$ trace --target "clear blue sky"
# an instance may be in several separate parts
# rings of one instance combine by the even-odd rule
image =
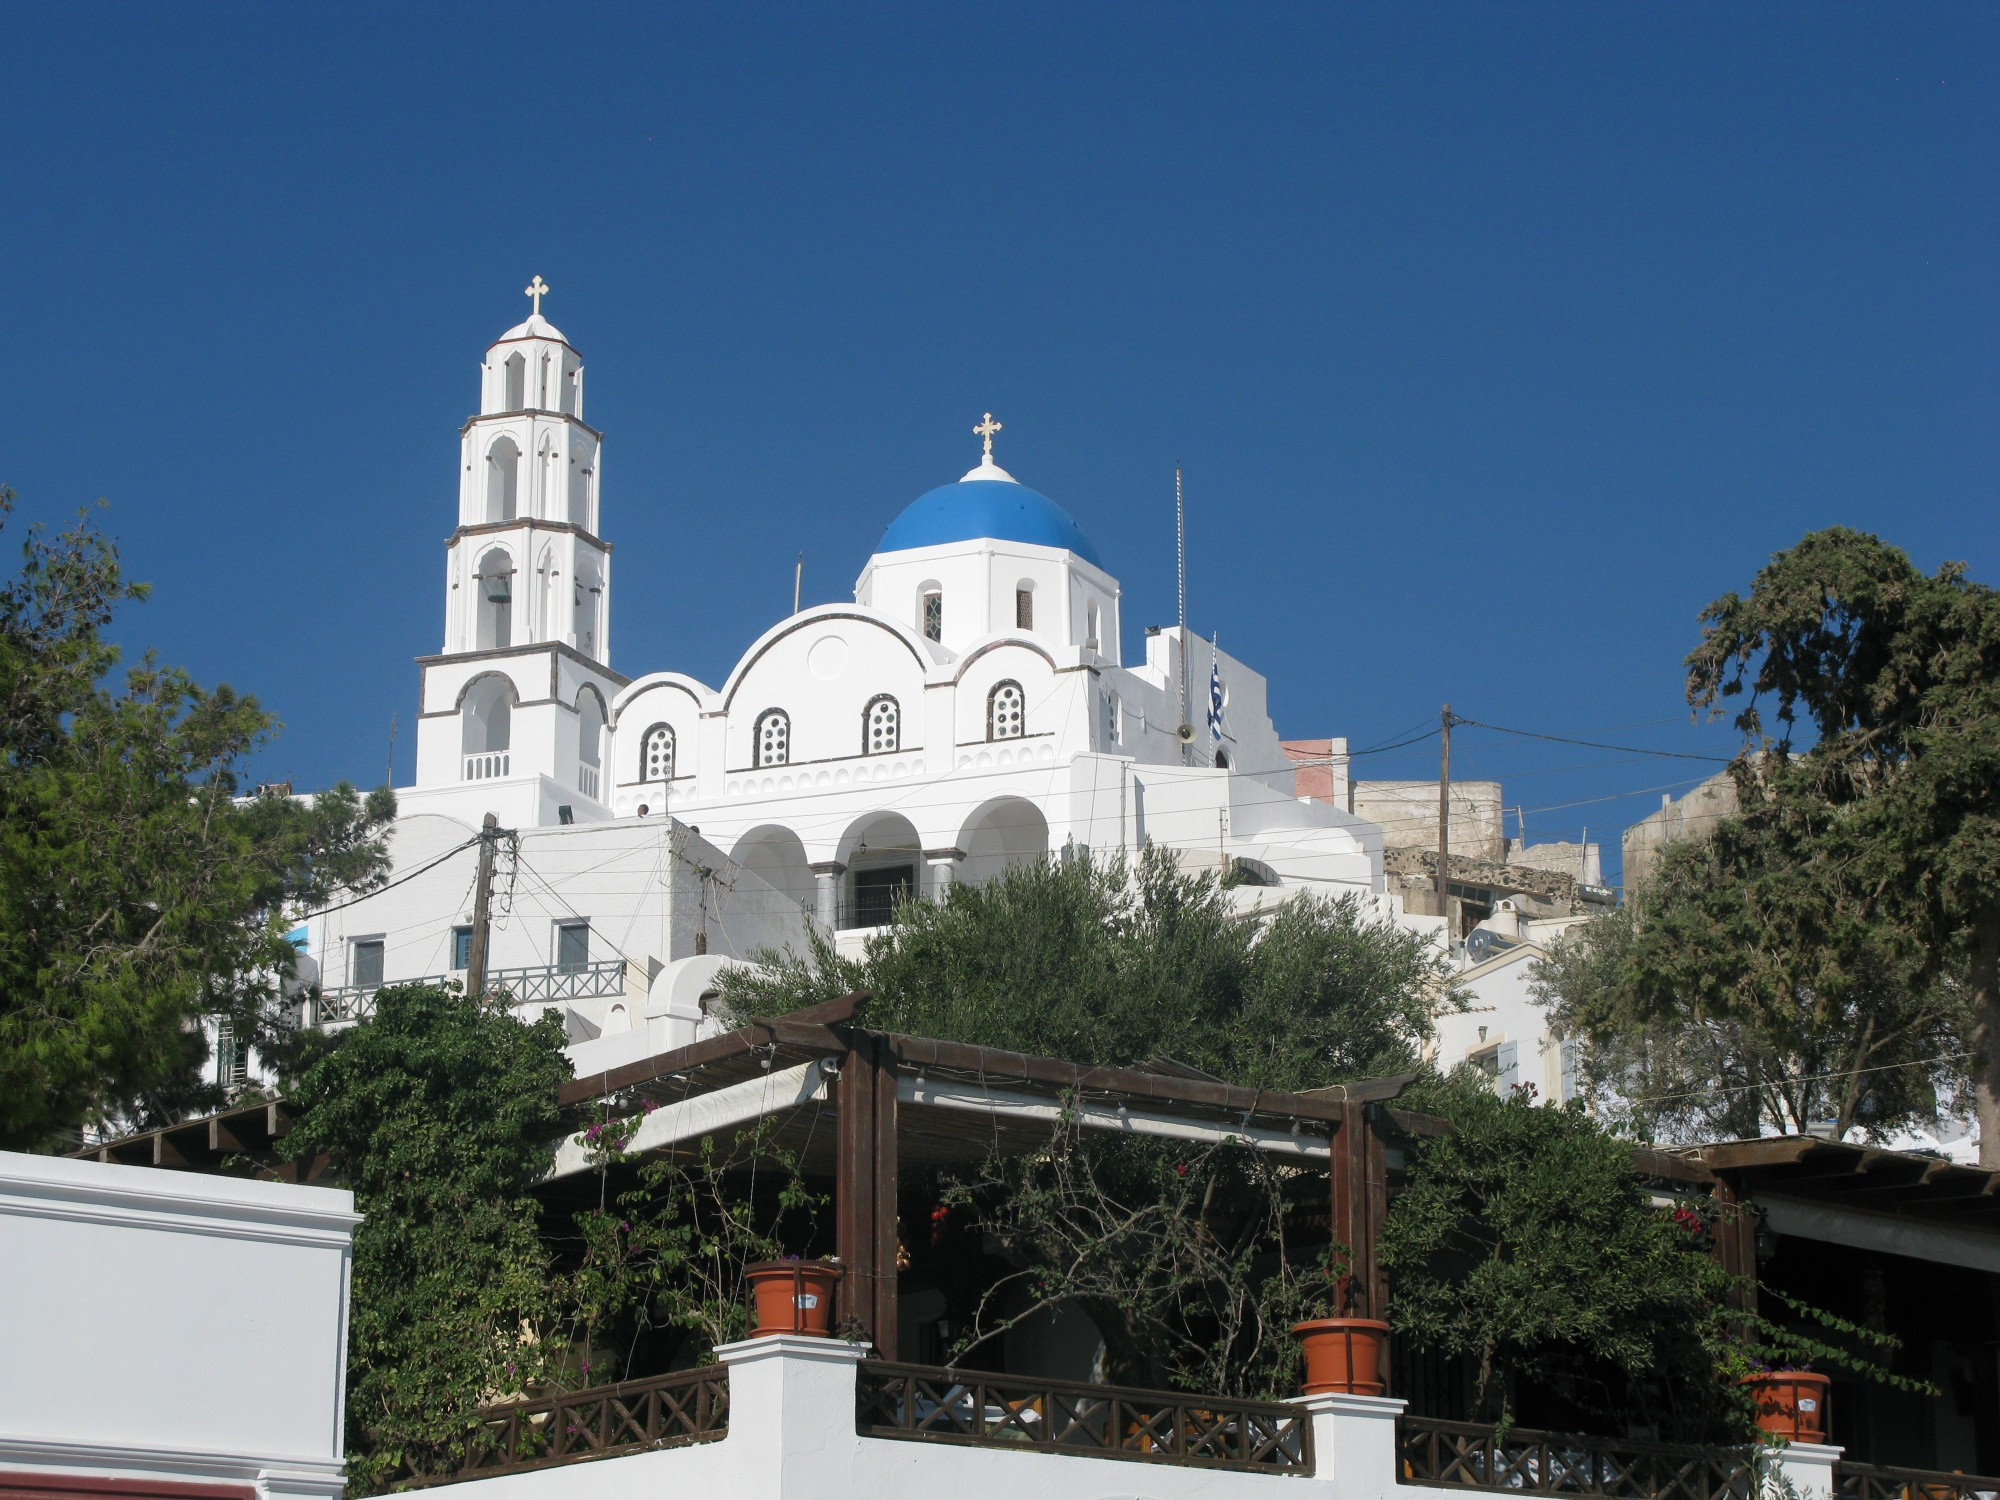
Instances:
[[[721,677],[752,636],[789,608],[793,556],[804,549],[808,601],[844,598],[880,530],[907,500],[972,463],[978,414],[1000,414],[1002,462],[1073,511],[1125,588],[1128,652],[1173,609],[1172,467],[1188,466],[1193,623],[1269,675],[1280,731],[1384,742],[1438,714],[1682,750],[1728,749],[1728,731],[1687,725],[1678,672],[1700,607],[1810,528],[1843,522],[1999,584],[2000,6],[1981,5],[481,6],[11,6],[0,196],[7,332],[0,368],[0,477],[42,518],[96,498],[152,600],[120,622],[121,639],[259,696],[288,726],[256,771],[307,785],[382,778],[392,712],[399,779],[410,776],[417,654],[438,648],[459,423],[474,409],[479,351],[523,313],[531,273],[555,287],[546,309],[588,359],[590,418],[607,432],[602,526],[614,544],[613,665]],[[1610,834],[1702,767],[1465,732],[1454,750],[1459,775],[1501,777],[1536,837]],[[1436,774],[1431,745],[1370,762],[1377,774]]]

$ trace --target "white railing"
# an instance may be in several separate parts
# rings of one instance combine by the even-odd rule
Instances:
[[[619,996],[628,992],[625,959],[613,958],[567,967],[559,964],[493,969],[488,972],[485,991],[490,995],[505,994],[513,1004],[546,1003],[574,999]],[[306,1026],[323,1027],[353,1023],[372,1014],[377,991],[387,986],[338,986],[311,992],[304,998],[301,1019]],[[441,985],[464,982],[464,970],[455,973],[395,981],[395,985]]]
[[[469,781],[506,777],[509,773],[510,753],[503,751],[466,755],[464,765],[464,779]]]
[[[600,773],[597,767],[586,765],[579,765],[578,771],[577,788],[581,793],[594,799],[598,798]]]

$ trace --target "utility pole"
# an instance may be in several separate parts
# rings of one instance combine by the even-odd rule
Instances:
[[[489,812],[484,817],[481,831],[470,951],[467,965],[466,994],[476,1000],[483,997],[489,952],[490,918],[490,898],[498,830],[496,814]]]
[[[1436,889],[1440,915],[1446,919],[1446,938],[1450,938],[1450,911],[1448,889],[1450,762],[1450,741],[1454,717],[1447,703],[1441,713],[1441,767],[1439,801],[1439,824],[1437,854]]]

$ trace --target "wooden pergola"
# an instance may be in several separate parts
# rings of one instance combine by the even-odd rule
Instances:
[[[837,1318],[857,1321],[886,1360],[898,1358],[897,1187],[903,1165],[960,1163],[1044,1148],[1054,1121],[1067,1118],[1079,1129],[1194,1141],[1232,1141],[1300,1163],[1326,1164],[1332,1236],[1352,1250],[1352,1314],[1382,1317],[1387,1299],[1375,1247],[1387,1206],[1390,1173],[1401,1166],[1408,1138],[1447,1131],[1443,1120],[1397,1109],[1391,1103],[1415,1074],[1293,1093],[1237,1086],[1163,1060],[1130,1067],[1090,1066],[1039,1056],[868,1029],[856,1023],[865,995],[853,995],[786,1016],[755,1019],[738,1030],[571,1082],[561,1100],[582,1119],[591,1106],[641,1098],[653,1107],[624,1149],[639,1156],[764,1120],[776,1121],[775,1143],[798,1154],[802,1170],[834,1180],[835,1250],[846,1271],[838,1292]],[[551,1186],[595,1170],[589,1152],[570,1144],[559,1155]],[[833,1131],[819,1127],[827,1108],[836,1116]]]

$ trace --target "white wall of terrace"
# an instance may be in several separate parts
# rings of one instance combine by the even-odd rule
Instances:
[[[462,1482],[449,1493],[475,1500],[651,1500],[662,1493],[697,1494],[716,1500],[934,1500],[942,1496],[1030,1497],[1036,1500],[1412,1500],[1465,1500],[1477,1490],[1401,1482],[1395,1427],[1405,1404],[1399,1399],[1334,1395],[1298,1399],[1312,1426],[1313,1470],[1252,1472],[1032,1450],[1026,1444],[981,1446],[869,1436],[856,1432],[857,1380],[866,1347],[826,1338],[775,1336],[724,1346],[716,1354],[729,1371],[729,1426],[719,1441]],[[1774,1450],[1764,1459],[1767,1471],[1782,1473],[1800,1500],[1828,1500],[1836,1448],[1796,1445]]]
[[[223,1486],[246,1500],[335,1500],[343,1492],[343,1402],[351,1236],[358,1219],[347,1191],[0,1152],[0,1332],[0,1492],[89,1488],[110,1496],[183,1485]]]

